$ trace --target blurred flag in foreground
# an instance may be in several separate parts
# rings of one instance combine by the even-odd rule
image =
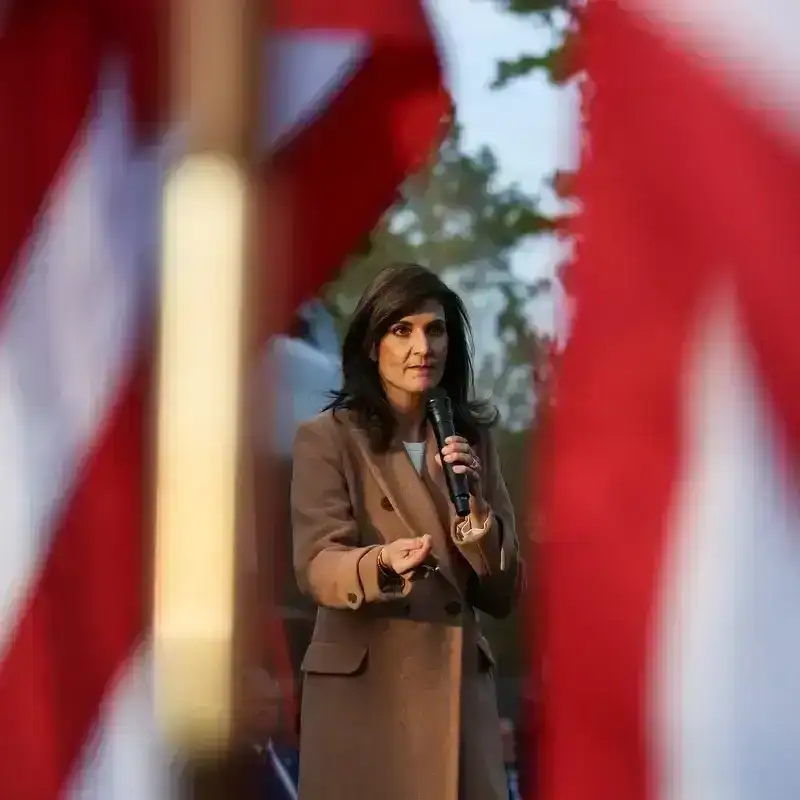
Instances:
[[[559,381],[548,484],[548,539],[544,549],[544,693],[543,800],[755,800],[800,797],[800,498],[797,485],[800,448],[800,224],[800,47],[800,7],[788,3],[703,0],[599,0],[589,4],[585,49],[592,82],[587,155],[580,188],[585,207],[579,258],[571,276],[576,311]]]
[[[155,742],[149,692],[147,593],[143,586],[144,477],[151,328],[155,297],[161,176],[165,162],[158,55],[167,30],[166,0],[9,0],[0,19],[0,722],[0,800],[49,800],[62,797],[137,800],[159,797]],[[419,0],[343,0],[337,3],[294,0],[276,4],[274,35],[265,46],[272,97],[262,145],[274,147],[288,204],[279,214],[289,222],[293,247],[290,286],[293,303],[315,292],[375,224],[405,176],[428,158],[447,108],[435,47]]]

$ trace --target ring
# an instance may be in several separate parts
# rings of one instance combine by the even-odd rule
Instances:
[[[470,467],[473,471],[477,471],[479,469],[480,465],[478,458],[473,456],[470,466]]]

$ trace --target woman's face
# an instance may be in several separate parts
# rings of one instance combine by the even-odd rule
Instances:
[[[406,316],[392,325],[379,343],[377,357],[379,371],[388,400],[402,403],[403,396],[420,394],[438,385],[443,374],[448,348],[448,340],[444,310],[438,301],[427,301],[417,312]]]

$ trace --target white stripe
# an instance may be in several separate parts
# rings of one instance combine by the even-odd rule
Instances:
[[[0,656],[16,621],[20,605],[38,573],[64,505],[80,475],[81,463],[95,441],[129,369],[146,302],[153,290],[155,239],[159,209],[159,165],[152,154],[137,151],[130,140],[124,76],[120,67],[111,65],[104,71],[97,96],[100,104],[83,134],[78,137],[77,149],[58,181],[36,227],[35,239],[22,255],[0,325],[0,611]]]
[[[363,61],[368,52],[368,39],[357,32],[330,31],[288,34],[270,40],[263,52],[264,65],[268,79],[263,89],[262,108],[267,110],[266,119],[262,118],[260,139],[265,150],[275,147],[313,121],[330,102]]]
[[[177,775],[169,770],[170,760],[168,752],[160,743],[154,710],[153,691],[153,661],[150,645],[143,645],[125,666],[116,684],[105,699],[97,729],[86,745],[66,797],[70,800],[164,800],[176,796]]]
[[[789,477],[786,455],[741,336],[732,299],[726,296],[714,306],[696,340],[686,386],[685,459],[669,527],[671,551],[663,571],[664,596],[657,631],[654,695],[655,747],[662,768],[660,800],[783,800],[800,796],[800,761],[796,758],[800,735],[800,500],[796,482]]]
[[[797,32],[800,28],[800,3],[792,0],[628,0],[622,0],[624,4],[652,21],[657,29],[680,44],[688,55],[693,54],[704,70],[719,77],[728,88],[755,112],[766,112],[765,118],[780,132],[789,135],[790,142],[797,144],[800,122],[800,50],[797,44]]]

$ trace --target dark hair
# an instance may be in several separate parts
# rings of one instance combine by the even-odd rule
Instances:
[[[396,434],[396,420],[384,392],[374,354],[375,349],[390,327],[405,316],[416,312],[428,301],[434,300],[440,303],[444,311],[448,342],[447,357],[439,386],[447,392],[452,402],[456,430],[474,445],[480,438],[481,430],[493,425],[498,415],[494,408],[473,398],[474,389],[472,360],[473,348],[472,331],[463,301],[434,273],[421,265],[400,263],[383,268],[363,294],[351,319],[342,347],[343,384],[325,410],[347,409],[355,413],[358,424],[368,433],[372,446],[379,451],[387,450]]]

